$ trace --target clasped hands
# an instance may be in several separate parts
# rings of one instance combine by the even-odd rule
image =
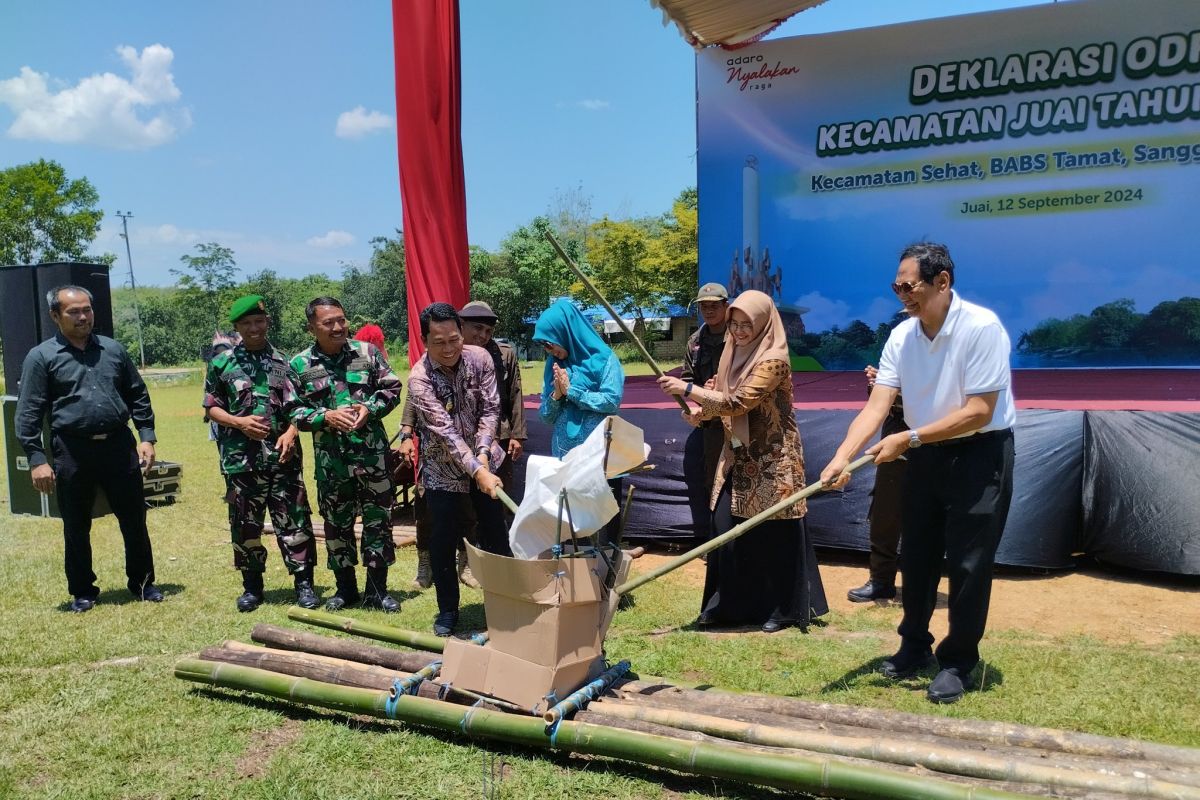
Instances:
[[[326,425],[341,433],[346,433],[363,427],[368,420],[368,410],[365,405],[357,403],[349,406],[341,407],[326,411],[324,419]]]
[[[560,400],[566,397],[569,392],[570,386],[570,380],[568,371],[555,362],[552,366],[553,381],[552,386],[552,398],[556,400]]]

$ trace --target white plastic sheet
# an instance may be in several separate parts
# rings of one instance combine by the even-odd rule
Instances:
[[[558,535],[560,493],[565,489],[570,510],[569,522],[564,508],[561,529],[561,540],[589,536],[604,527],[620,511],[606,477],[622,474],[644,463],[649,454],[642,430],[618,417],[611,417],[595,429],[583,443],[570,451],[561,459],[544,456],[528,456],[524,496],[509,532],[510,545],[516,558],[535,559],[555,544]],[[611,429],[611,440],[605,433]]]

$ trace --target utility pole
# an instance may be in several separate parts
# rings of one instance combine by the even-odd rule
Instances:
[[[133,217],[132,212],[122,212],[118,210],[114,214],[122,219],[123,230],[122,237],[125,241],[127,253],[127,260],[129,267],[129,277],[135,315],[135,323],[137,328],[138,336],[140,367],[144,370],[146,366],[144,350],[144,341],[133,268],[132,264],[130,244],[127,227],[127,220]]]

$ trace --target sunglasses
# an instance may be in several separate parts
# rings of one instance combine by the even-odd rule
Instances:
[[[910,294],[919,286],[927,282],[920,280],[914,282],[893,283],[889,286],[896,295],[906,294]]]

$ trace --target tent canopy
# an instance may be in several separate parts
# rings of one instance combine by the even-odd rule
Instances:
[[[687,42],[697,49],[713,45],[728,49],[735,49],[758,41],[796,13],[821,4],[824,0],[650,0],[650,4],[662,12],[664,25],[673,22]]]

